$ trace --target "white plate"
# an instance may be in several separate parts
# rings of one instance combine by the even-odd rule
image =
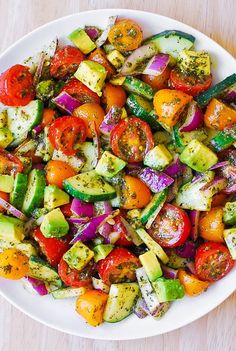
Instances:
[[[31,317],[53,328],[72,334],[89,338],[113,340],[135,339],[162,334],[183,326],[203,316],[225,300],[235,290],[236,270],[234,270],[222,280],[210,287],[207,292],[196,298],[187,298],[173,303],[167,314],[161,320],[156,321],[151,318],[140,320],[133,315],[119,323],[113,324],[105,323],[97,328],[89,327],[75,311],[74,300],[55,300],[51,297],[40,297],[31,295],[23,289],[21,282],[16,282],[1,280],[0,285],[0,293],[15,306]],[[213,69],[214,79],[217,81],[236,71],[235,59],[215,42],[200,32],[184,24],[169,18],[146,12],[122,9],[114,9],[110,10],[100,10],[80,13],[65,17],[49,23],[37,29],[20,40],[3,53],[0,57],[0,72],[14,64],[22,62],[26,58],[39,51],[56,36],[64,38],[77,27],[86,25],[96,25],[105,28],[108,16],[117,15],[134,19],[140,24],[144,31],[145,36],[157,33],[167,29],[175,29],[187,32],[196,37],[196,49],[206,49],[211,55],[213,62]]]

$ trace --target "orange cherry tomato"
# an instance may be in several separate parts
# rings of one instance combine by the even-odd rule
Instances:
[[[106,304],[109,295],[101,291],[95,290],[90,290],[86,292],[83,295],[79,296],[76,302],[76,309],[77,313],[81,315],[88,323],[90,325],[95,327],[102,323],[103,321],[103,314]]]
[[[151,193],[149,189],[141,180],[137,178],[132,176],[126,175],[124,178],[124,183],[122,189],[122,200],[123,198],[122,208],[130,210],[130,209],[139,208],[143,208],[150,202],[151,198]]]
[[[0,277],[13,280],[17,280],[23,278],[28,273],[29,269],[28,257],[20,251],[16,249],[12,248],[10,248],[0,253]]]
[[[100,125],[104,119],[105,113],[101,106],[96,103],[86,103],[77,108],[73,113],[73,115],[79,117],[84,120],[85,123],[87,127],[87,134],[88,138],[92,138],[94,133],[93,128],[94,130],[94,123],[99,134],[99,129]]]
[[[207,127],[212,128],[210,129],[222,130],[227,127],[229,127],[236,123],[236,110],[228,106],[219,100],[215,98],[213,98],[208,105],[204,116],[204,121]]]
[[[115,86],[110,83],[107,83],[103,89],[103,93],[102,100],[103,102],[106,106],[106,111],[107,111],[113,106],[117,106],[121,108],[125,105],[126,101],[126,93],[124,89],[120,86]]]
[[[43,113],[41,124],[44,127],[49,125],[54,121],[55,117],[55,110],[54,110],[50,108],[44,108]]]
[[[103,49],[99,48],[98,48],[92,52],[89,56],[88,59],[96,62],[102,65],[107,71],[107,76],[108,78],[115,73],[115,71],[114,69],[108,60],[107,61],[106,55]]]
[[[181,283],[184,287],[185,293],[190,296],[196,296],[202,293],[207,290],[208,286],[209,286],[209,282],[203,281],[199,279],[194,275],[186,272],[187,271],[181,270],[179,270],[178,275],[178,277]]]
[[[166,67],[166,68],[161,74],[156,76],[152,75],[142,75],[142,80],[146,83],[150,85],[154,90],[158,90],[167,88],[168,86],[168,82],[170,75],[171,69],[168,67]]]
[[[214,207],[208,212],[203,212],[200,216],[199,224],[199,228],[200,236],[204,238],[206,240],[217,242],[224,242],[223,235],[224,228],[223,217],[223,208],[221,207]]]
[[[111,44],[118,50],[121,52],[131,51],[134,50],[140,46],[143,38],[143,34],[142,30],[138,24],[132,20],[128,19],[122,19],[124,20],[117,21],[117,23],[113,26],[108,35],[108,39]]]
[[[1,191],[0,192],[0,198],[8,202],[9,202],[9,194],[5,192]],[[2,213],[6,211],[5,208],[4,208],[0,206],[0,213]]]
[[[226,204],[227,200],[227,195],[222,192],[218,192],[220,193],[215,194],[212,199],[211,207],[214,208],[212,207],[224,206]]]
[[[154,109],[158,116],[158,120],[166,125],[170,127],[174,126],[178,121],[182,112],[185,108],[188,103],[192,101],[193,97],[180,91],[177,90],[165,89],[157,91],[154,97]]]
[[[68,178],[76,175],[77,174],[75,171],[70,165],[63,161],[57,160],[50,160],[47,165],[46,168],[46,176],[47,182],[48,184],[52,184],[58,186],[59,188],[63,188],[63,181]]]

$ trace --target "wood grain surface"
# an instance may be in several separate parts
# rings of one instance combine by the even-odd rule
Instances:
[[[236,292],[222,304],[208,315],[189,325],[176,331],[159,336],[133,341],[125,341],[121,342],[92,340],[71,336],[51,329],[31,319],[20,312],[0,297],[0,351],[44,351],[48,350],[63,351],[148,351],[203,351],[207,350],[214,351],[236,351],[235,339],[236,329]],[[215,40],[236,57],[235,29],[236,0],[109,0],[0,0],[0,52],[5,49],[22,36],[41,25],[60,17],[82,11],[104,8],[130,8],[148,11],[171,17],[190,25],[203,32]]]

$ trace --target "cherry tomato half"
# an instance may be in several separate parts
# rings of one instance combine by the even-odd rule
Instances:
[[[160,74],[155,76],[153,75],[142,75],[142,80],[146,83],[150,85],[154,90],[158,90],[167,88],[168,86],[168,82],[170,75],[171,69],[167,66],[164,71]]]
[[[174,247],[182,245],[185,242],[189,235],[191,227],[190,221],[185,211],[173,205],[169,204],[165,204],[153,223],[149,230],[149,233],[155,241],[156,240],[162,247]]]
[[[94,271],[94,262],[92,261],[91,260],[83,270],[79,271],[75,269],[71,269],[67,263],[62,257],[58,266],[58,272],[60,277],[65,284],[72,287],[77,288],[90,285],[91,281],[91,277]]]
[[[127,231],[122,221],[122,217],[119,215],[114,218],[115,223],[113,226],[113,231],[119,233],[119,238],[116,242],[116,245],[121,246],[130,246],[133,244],[131,240],[128,236],[128,235]]]
[[[59,263],[64,253],[69,250],[70,246],[69,245],[71,238],[68,236],[65,237],[60,239],[56,238],[46,238],[42,233],[39,227],[34,231],[33,235],[33,238],[37,241],[40,247],[42,252],[46,257],[49,263],[53,266],[57,266]]]
[[[82,104],[87,103],[95,103],[100,104],[100,99],[98,95],[82,83],[75,78],[72,78],[65,84],[62,90],[66,92],[73,97],[79,100]]]
[[[85,122],[81,118],[73,116],[64,116],[56,119],[51,125],[49,129],[49,139],[54,148],[61,151],[66,155],[72,155],[76,153],[76,150],[73,148],[76,143],[83,143],[87,137],[86,132],[87,128]]]
[[[192,75],[188,75],[174,68],[171,72],[170,76],[170,80],[173,87],[178,90],[182,91],[190,95],[195,96],[202,92],[208,90],[212,83],[212,75],[203,76],[201,77]]]
[[[128,250],[124,248],[117,247],[111,251],[109,255],[98,263],[98,271],[99,275],[106,285],[110,285],[113,283],[132,282],[136,280],[136,276],[135,271],[139,266],[140,268],[140,263],[137,257]]]
[[[55,54],[52,59],[50,67],[50,73],[52,77],[60,79],[64,79],[73,74],[77,69],[80,63],[84,60],[84,56],[82,52],[77,48],[69,46],[68,46],[61,49],[57,50]]]
[[[5,149],[0,149],[0,173],[3,174],[11,174],[13,175],[17,173],[21,173],[23,170],[23,165],[19,158],[16,156],[4,150]]]
[[[18,64],[13,66],[4,72],[0,76],[0,102],[6,105],[11,106],[23,106],[28,104],[34,97],[33,78],[30,72],[28,67]]]
[[[148,151],[154,147],[154,143],[151,130],[148,124],[140,119],[136,117],[132,117],[121,120],[111,132],[111,144],[112,150],[115,155],[128,162],[138,162],[142,161],[145,155]]]
[[[195,265],[197,276],[201,279],[205,281],[213,282],[219,280],[225,276],[234,266],[234,262],[231,256],[229,251],[225,245],[219,243],[211,242],[205,242],[197,249],[195,259]]]

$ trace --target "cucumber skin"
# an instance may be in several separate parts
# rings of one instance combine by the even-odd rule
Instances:
[[[154,92],[152,87],[146,83],[145,83],[139,79],[136,78],[131,76],[126,76],[126,78],[122,86],[128,91],[135,94],[139,95],[149,100],[152,100],[154,96]]]
[[[170,36],[174,35],[179,36],[188,40],[192,42],[193,44],[195,41],[195,37],[190,34],[177,30],[166,30],[164,31],[159,33],[148,38],[144,41],[144,44],[159,38],[164,37],[168,38],[168,36]]]
[[[29,216],[33,211],[35,208],[39,207],[42,202],[43,202],[44,196],[44,189],[46,186],[46,182],[44,172],[40,170],[36,169],[35,169],[30,173],[29,178],[28,185],[23,204],[22,209],[22,210],[25,214]],[[31,176],[33,171],[35,174],[35,176],[34,180],[37,182],[35,186],[36,188],[34,194],[31,193],[33,188],[33,185],[30,178],[30,174]],[[28,196],[30,196],[30,200],[26,201]]]
[[[234,73],[212,87],[207,90],[207,91],[200,94],[198,96],[196,99],[197,102],[200,107],[203,108],[206,106],[213,97],[217,97],[221,95],[225,89],[236,83],[236,73]]]
[[[18,173],[15,178],[13,190],[10,195],[10,203],[15,207],[18,209],[21,209],[23,204],[24,198],[27,188],[27,175],[22,173]]]
[[[63,183],[64,188],[71,196],[79,199],[83,201],[89,202],[93,202],[100,201],[110,200],[116,197],[116,192],[112,193],[96,195],[85,194],[76,189],[66,180]]]
[[[59,287],[63,286],[62,285],[62,282],[58,274],[56,269],[51,266],[45,261],[39,257],[37,256],[32,255],[29,259],[29,265],[30,263],[34,264],[44,266],[51,270],[53,272],[54,278],[51,280],[47,278],[47,279],[44,280],[48,282],[53,282]],[[33,274],[32,276],[37,279],[42,279],[42,277],[35,277],[37,276]],[[39,270],[40,267],[36,269]]]

